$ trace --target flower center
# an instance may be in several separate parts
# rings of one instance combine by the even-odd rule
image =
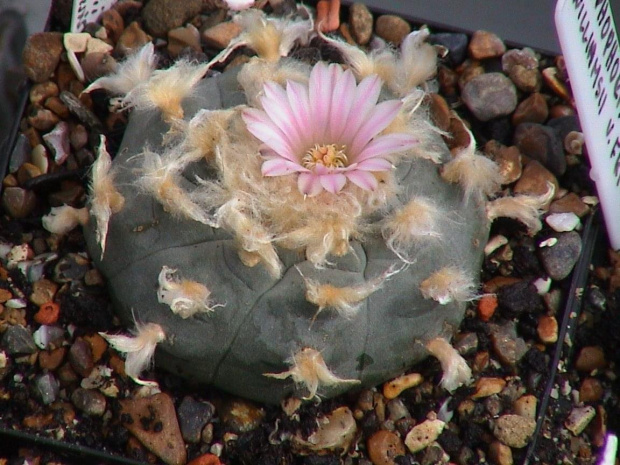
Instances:
[[[322,165],[328,168],[340,168],[345,167],[348,160],[344,151],[346,146],[337,147],[336,144],[329,144],[323,145],[315,144],[315,146],[307,151],[301,160],[302,166],[309,169],[313,168],[318,164]]]

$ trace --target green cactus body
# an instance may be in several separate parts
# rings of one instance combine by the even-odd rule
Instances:
[[[279,269],[267,266],[263,252],[257,254],[244,245],[243,230],[210,225],[176,215],[135,182],[144,172],[145,147],[156,153],[183,144],[188,121],[200,110],[211,110],[213,116],[232,108],[214,143],[220,161],[201,157],[185,165],[177,185],[197,199],[210,181],[221,187],[226,202],[248,192],[227,190],[222,169],[229,146],[239,138],[253,139],[245,128],[240,110],[247,102],[237,68],[202,80],[183,104],[184,124],[175,123],[181,134],[170,133],[170,122],[157,110],[134,110],[113,167],[116,187],[125,199],[124,207],[110,219],[105,252],[102,256],[94,220],[86,230],[87,242],[100,270],[105,274],[117,313],[130,329],[135,321],[160,325],[166,337],[157,347],[156,364],[195,382],[213,385],[230,393],[272,404],[291,394],[308,395],[308,386],[296,384],[295,377],[287,378],[291,357],[309,348],[318,351],[330,372],[343,381],[319,386],[319,395],[329,397],[356,386],[372,386],[392,378],[428,355],[425,342],[437,337],[449,338],[463,318],[467,300],[474,295],[489,224],[485,211],[485,199],[465,195],[462,186],[442,180],[440,167],[452,157],[438,133],[429,129],[416,153],[410,150],[399,156],[386,182],[368,194],[349,184],[339,193],[322,192],[319,196],[306,198],[295,189],[282,191],[283,201],[298,202],[303,213],[303,202],[339,202],[352,192],[373,206],[361,212],[342,244],[329,250],[322,259],[312,259],[309,244],[296,245],[283,234],[287,226],[273,225],[274,218],[286,222],[288,218],[255,215],[270,209],[262,204],[247,216],[267,231],[279,264]],[[208,287],[208,310],[183,317],[158,300],[158,278],[165,268],[176,271],[176,275]],[[432,231],[407,245],[395,239],[386,222],[416,197],[433,205]],[[465,294],[442,299],[422,284],[441,269],[456,270],[471,281]],[[310,296],[310,285],[329,285],[331,290],[348,289],[342,309],[334,308],[330,300],[321,309],[320,296]],[[323,228],[327,217],[303,220],[303,228]],[[217,201],[204,206],[205,213],[218,222]],[[265,178],[265,182],[286,184],[296,173],[276,178]],[[418,154],[426,150],[437,154],[435,162]],[[255,150],[244,155],[250,162],[261,155]],[[301,228],[299,219],[292,219],[293,228]],[[308,65],[294,72],[308,73]]]

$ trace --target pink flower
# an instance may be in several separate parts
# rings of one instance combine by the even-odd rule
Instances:
[[[308,86],[288,80],[286,90],[274,82],[268,82],[264,87],[264,94],[261,98],[262,109],[244,109],[243,117],[249,132],[264,143],[261,153],[266,159],[262,165],[262,175],[267,176],[280,176],[298,173],[298,189],[305,195],[314,196],[325,190],[331,193],[339,193],[348,181],[366,190],[374,190],[379,183],[373,173],[392,169],[392,163],[386,158],[392,153],[409,149],[418,142],[411,134],[395,133],[379,135],[396,117],[401,107],[401,101],[389,100],[377,104],[382,84],[380,78],[375,75],[367,77],[357,84],[352,73],[336,64],[327,65],[320,61],[311,71]]]

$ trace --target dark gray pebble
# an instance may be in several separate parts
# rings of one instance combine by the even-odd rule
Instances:
[[[555,234],[553,237],[557,238],[557,242],[554,246],[540,248],[539,252],[542,263],[546,271],[551,278],[555,280],[561,280],[565,278],[570,274],[578,259],[582,248],[582,241],[580,235],[574,231]]]
[[[525,122],[518,125],[515,131],[514,138],[514,143],[524,155],[538,161],[557,176],[563,175],[566,170],[566,161],[563,146],[563,140],[558,132],[552,128],[543,124]]]
[[[41,400],[43,404],[48,405],[52,403],[57,399],[59,391],[59,382],[52,373],[46,373],[39,376],[35,379],[34,386],[35,391],[37,395]]]
[[[468,35],[461,33],[437,33],[429,35],[429,42],[433,44],[440,45],[446,48],[449,52],[446,58],[447,62],[451,65],[457,65],[463,62],[467,55],[467,48],[469,40]]]
[[[4,333],[0,342],[1,347],[10,355],[24,355],[36,353],[37,349],[31,333],[29,329],[21,325],[10,325]]]
[[[536,287],[531,283],[527,281],[521,281],[516,283],[504,286],[500,288],[497,294],[498,299],[498,303],[503,313],[502,315],[511,318],[518,316],[526,312],[534,312],[542,308],[542,300],[537,291]]]
[[[199,443],[202,431],[206,424],[210,422],[215,412],[215,408],[211,403],[198,401],[189,396],[185,396],[178,408],[177,413],[182,436],[185,441],[192,443]]]

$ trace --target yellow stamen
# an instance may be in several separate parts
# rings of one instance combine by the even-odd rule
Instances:
[[[337,148],[336,144],[332,144],[320,145],[316,144],[313,148],[309,149],[302,159],[301,164],[306,168],[310,169],[319,164],[329,168],[340,168],[345,167],[348,161],[347,156],[344,152],[346,146],[341,146]]]

